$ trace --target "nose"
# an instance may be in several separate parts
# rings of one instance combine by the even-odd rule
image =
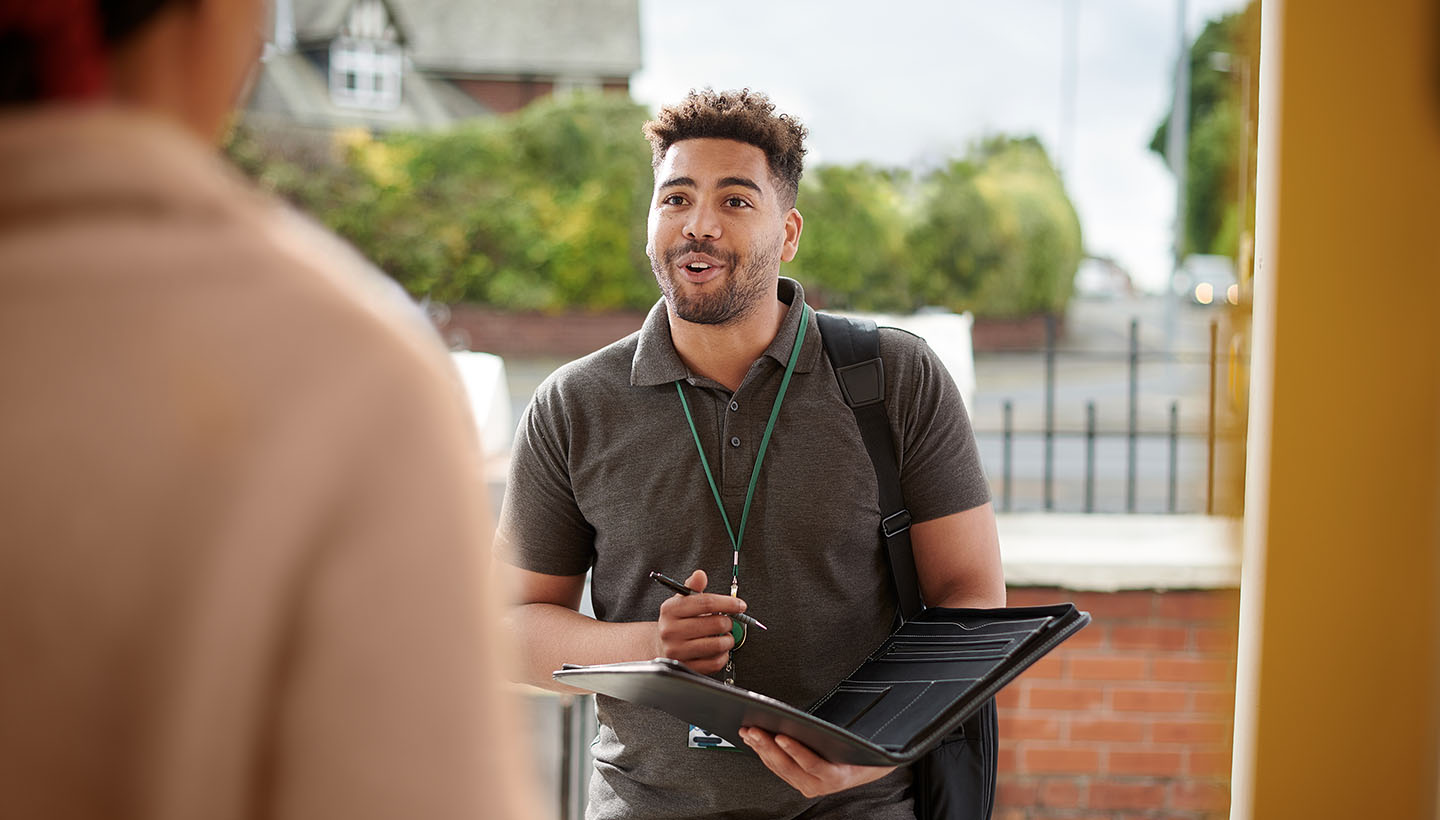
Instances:
[[[708,241],[718,239],[721,233],[719,221],[715,210],[711,205],[699,204],[689,210],[683,230],[684,236],[688,239],[694,241]]]

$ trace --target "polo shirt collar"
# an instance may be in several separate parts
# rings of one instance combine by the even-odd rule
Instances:
[[[652,308],[639,332],[638,342],[632,363],[631,386],[650,386],[691,378],[690,374],[673,345],[665,302],[662,298]],[[792,351],[804,301],[803,288],[796,280],[780,276],[777,289],[778,298],[789,306],[778,332],[763,354],[776,361],[782,368],[787,364]],[[806,328],[801,353],[796,365],[796,372],[808,373],[816,366],[821,355],[821,339],[813,315]]]

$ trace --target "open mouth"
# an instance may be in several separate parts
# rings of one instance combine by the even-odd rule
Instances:
[[[682,256],[676,260],[675,264],[691,282],[701,283],[707,281],[718,275],[725,266],[720,260],[708,255],[699,253],[690,253]]]

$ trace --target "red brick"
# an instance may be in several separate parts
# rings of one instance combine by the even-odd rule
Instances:
[[[1030,748],[1024,751],[1022,758],[1025,771],[1029,773],[1052,773],[1093,774],[1099,770],[1099,754],[1097,750],[1083,748],[1064,747],[1060,748]]]
[[[999,780],[996,787],[996,805],[1001,806],[1011,806],[1026,807],[1036,805],[1039,793],[1039,784],[1032,779],[1007,779]]]
[[[1176,810],[1201,811],[1222,811],[1228,809],[1230,801],[1229,789],[1220,784],[1186,781],[1171,784],[1170,791],[1169,808]]]
[[[1001,774],[1009,773],[1018,771],[1018,757],[1015,749],[1002,747],[998,750],[997,757],[997,771]]]
[[[1184,712],[1190,692],[1183,689],[1165,688],[1136,688],[1134,689],[1116,689],[1111,692],[1112,706],[1116,711],[1167,712]]]
[[[1069,673],[1071,678],[1077,680],[1120,681],[1143,681],[1147,679],[1147,659],[1142,657],[1119,657],[1103,656],[1074,657],[1070,659]]]
[[[1231,773],[1232,756],[1228,749],[1223,752],[1210,752],[1190,750],[1189,755],[1187,774],[1191,777],[1228,777]]]
[[[1156,658],[1153,663],[1153,679],[1159,681],[1234,685],[1234,666],[1230,660],[1224,660],[1189,658]]]
[[[1065,678],[1065,658],[1059,655],[1051,654],[1039,660],[1023,672],[1021,676],[1022,679],[1035,679],[1058,680]]]
[[[1153,740],[1158,743],[1183,743],[1188,745],[1209,744],[1227,744],[1231,741],[1232,731],[1229,723],[1222,721],[1156,721],[1152,728]]]
[[[1125,742],[1140,742],[1145,739],[1146,723],[1138,720],[1076,719],[1071,721],[1069,729],[1069,736],[1072,741]]]
[[[1007,708],[1018,708],[1021,703],[1021,687],[1016,685],[1008,686],[997,693],[996,698],[997,707],[1002,709]]]
[[[1011,587],[1007,589],[1006,605],[1011,607],[1049,605],[1063,603],[1071,599],[1070,593],[1055,587]]]
[[[1218,691],[1196,691],[1195,696],[1194,713],[1201,715],[1222,715],[1228,717],[1232,716],[1234,711],[1234,691],[1230,689]]]
[[[1098,781],[1091,784],[1089,790],[1089,807],[1095,809],[1159,809],[1165,805],[1165,788],[1158,784],[1135,784],[1106,781]]]
[[[1111,749],[1108,755],[1107,773],[1118,775],[1146,775],[1160,777],[1173,777],[1181,775],[1184,769],[1184,760],[1180,752],[1142,750],[1134,751]]]
[[[1008,717],[1001,715],[999,721],[999,735],[1002,739],[1025,740],[1055,740],[1060,738],[1060,721],[1054,718]]]
[[[1010,808],[1008,809],[1002,809],[993,815],[994,820],[1028,820],[1026,811],[1022,808]]]
[[[1075,593],[1072,600],[1078,608],[1088,612],[1097,620],[1133,618],[1147,618],[1152,615],[1156,593],[1148,591],[1129,591],[1110,593]]]
[[[1103,701],[1103,692],[1099,687],[1087,685],[1043,685],[1031,684],[1028,693],[1028,705],[1033,709],[1059,709],[1075,711],[1081,711],[1097,709]]]
[[[1039,790],[1039,802],[1042,806],[1057,808],[1069,808],[1082,806],[1084,799],[1084,790],[1080,783],[1074,780],[1049,778],[1042,781]]]
[[[1188,621],[1207,620],[1227,620],[1234,621],[1238,616],[1238,594],[1228,590],[1193,590],[1165,592],[1157,595],[1156,606],[1157,617],[1179,619]]]
[[[1186,648],[1188,639],[1187,629],[1181,627],[1148,626],[1113,626],[1110,632],[1110,647],[1119,650],[1144,650],[1148,651],[1159,650],[1178,651]]]
[[[1235,627],[1194,627],[1195,645],[1196,649],[1202,653],[1221,654],[1231,657],[1235,656],[1238,634]]]
[[[1092,622],[1067,639],[1062,646],[1062,651],[1081,649],[1095,649],[1103,646],[1106,630],[1104,625]]]

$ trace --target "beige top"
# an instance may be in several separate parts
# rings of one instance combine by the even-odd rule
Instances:
[[[413,311],[351,251],[287,210],[249,190],[201,145],[166,125],[115,111],[59,111],[0,118],[0,580],[0,814],[20,818],[428,818],[515,817],[525,812],[512,714],[500,687],[492,599],[485,590],[488,527],[471,424],[443,352]]]

